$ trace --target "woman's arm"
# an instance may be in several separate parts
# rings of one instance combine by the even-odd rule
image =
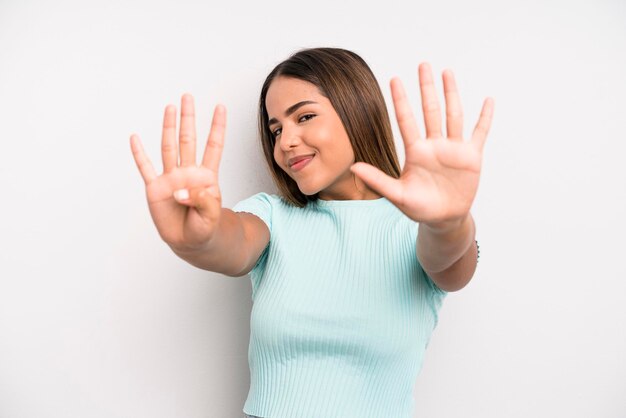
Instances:
[[[392,177],[373,165],[358,161],[349,168],[369,187],[386,198],[408,217],[419,224],[416,253],[422,267],[440,288],[447,291],[458,291],[470,281],[476,268],[478,248],[474,241],[475,228],[470,211],[476,197],[482,165],[483,151],[494,114],[494,99],[489,97],[484,100],[480,116],[469,141],[463,140],[463,112],[457,87],[452,71],[447,70],[442,73],[445,94],[446,136],[444,136],[441,112],[430,65],[423,63],[418,67],[426,136],[422,138],[407,96],[399,78],[395,77],[391,80],[391,90],[396,116],[405,147],[405,163],[399,178]]]
[[[450,292],[458,291],[467,285],[473,276],[477,263],[477,248],[475,240],[475,224],[470,212],[467,216],[460,222],[435,224],[419,223],[416,250],[418,259],[424,270],[440,289]]]
[[[205,270],[220,273],[232,277],[241,277],[240,273],[249,263],[250,248],[253,246],[253,242],[246,237],[246,226],[240,215],[227,208],[222,208],[220,219],[213,237],[204,249],[189,251],[191,250],[178,249],[170,245],[170,247],[175,254],[195,267]]]

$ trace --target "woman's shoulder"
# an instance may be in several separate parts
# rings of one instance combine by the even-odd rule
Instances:
[[[281,212],[299,209],[301,208],[290,202],[284,197],[276,193],[272,193],[261,191],[262,192],[257,192],[239,201],[233,206],[233,210],[236,211],[240,209],[252,207],[262,208],[266,211],[281,211]]]

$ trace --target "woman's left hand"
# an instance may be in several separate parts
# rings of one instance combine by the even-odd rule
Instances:
[[[491,124],[495,100],[489,98],[485,99],[481,113],[470,140],[463,141],[463,116],[459,95],[452,71],[443,71],[443,78],[446,108],[447,138],[442,137],[441,113],[429,63],[421,63],[418,70],[426,131],[426,139],[422,139],[414,116],[399,78],[393,77],[390,83],[396,117],[405,147],[405,163],[399,179],[393,178],[372,165],[362,162],[355,163],[351,169],[366,185],[389,200],[411,219],[433,226],[442,226],[463,221],[469,212],[477,191],[480,176],[483,147]]]

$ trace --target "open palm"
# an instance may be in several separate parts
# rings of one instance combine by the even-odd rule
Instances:
[[[163,173],[159,176],[144,150],[138,135],[131,135],[131,149],[137,166],[145,183],[147,199],[150,213],[161,237],[169,246],[182,250],[196,250],[206,246],[215,233],[221,214],[221,193],[218,181],[218,171],[223,148],[226,122],[226,108],[221,105],[216,106],[208,139],[201,165],[196,165],[196,138],[194,101],[192,94],[184,94],[181,100],[181,123],[178,145],[176,139],[176,107],[172,105],[166,106],[163,123],[162,146]],[[175,190],[186,189],[193,198],[182,202],[176,201],[173,195]],[[196,196],[205,196],[201,200]]]
[[[477,191],[481,171],[482,153],[493,115],[494,102],[492,98],[486,98],[478,122],[469,141],[463,141],[463,116],[459,95],[452,72],[448,70],[443,72],[443,80],[446,104],[447,128],[447,139],[442,136],[441,112],[432,76],[432,72],[428,63],[422,63],[418,68],[423,112],[426,129],[426,139],[421,138],[417,124],[401,82],[396,76],[390,82],[395,112],[405,148],[405,163],[400,178],[393,178],[372,165],[361,162],[353,164],[351,170],[371,188],[389,200],[414,221],[435,224],[456,221],[464,218],[469,212]]]

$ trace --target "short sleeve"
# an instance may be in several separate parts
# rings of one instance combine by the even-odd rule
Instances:
[[[429,275],[426,272],[420,264],[420,269],[429,287],[433,292],[437,294],[441,294],[444,296],[448,294],[448,292],[444,290],[439,288]]]
[[[443,302],[448,292],[441,289],[437,286],[424,270],[420,263],[419,268],[420,276],[424,278],[424,280],[427,284],[428,292],[427,291],[428,296],[426,301],[432,313],[433,322],[432,326],[433,331],[437,327],[439,320],[439,312],[443,304]],[[430,335],[426,344],[426,348],[428,347],[430,340]]]
[[[247,212],[256,215],[264,221],[271,233],[272,198],[270,195],[264,192],[260,192],[238,202],[233,206],[232,211],[237,212]]]
[[[264,192],[259,192],[235,204],[231,210],[234,212],[245,212],[250,213],[260,218],[267,226],[270,232],[270,240],[271,242],[272,226],[272,196]],[[264,269],[266,262],[270,245],[268,244],[257,261],[250,273],[253,278],[261,271]]]
[[[423,268],[421,263],[418,258],[417,261],[419,268],[419,273],[426,283],[429,289],[433,294],[443,296],[447,296],[448,292],[444,290],[439,288],[432,279],[426,272]],[[415,241],[415,246],[417,241],[416,239],[418,234],[418,222],[411,222],[413,234],[411,238]],[[417,248],[413,247],[416,254],[417,252]]]
[[[445,298],[450,293],[440,288],[436,284],[423,268],[420,261],[416,256],[418,267],[418,273],[420,278],[425,285],[425,289],[427,290],[427,302],[432,312],[434,320],[434,327],[437,326],[439,316],[439,312]],[[418,233],[416,225],[416,235]]]
[[[431,295],[433,299],[434,308],[437,312],[442,305],[443,300],[448,293],[448,292],[438,287],[432,279],[425,271],[420,264],[420,269],[426,282],[428,286],[432,292]]]

